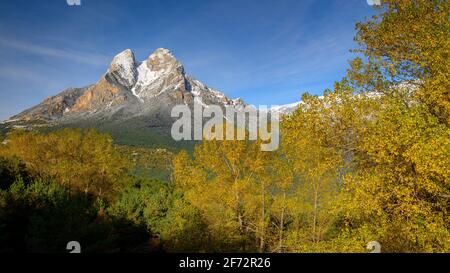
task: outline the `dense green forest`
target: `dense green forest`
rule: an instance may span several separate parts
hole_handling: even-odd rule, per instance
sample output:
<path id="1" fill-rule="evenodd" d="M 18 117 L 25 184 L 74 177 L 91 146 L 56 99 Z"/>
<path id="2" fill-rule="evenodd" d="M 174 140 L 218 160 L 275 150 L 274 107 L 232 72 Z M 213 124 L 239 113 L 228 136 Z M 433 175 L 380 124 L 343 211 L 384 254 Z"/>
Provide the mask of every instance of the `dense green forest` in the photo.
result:
<path id="1" fill-rule="evenodd" d="M 450 93 L 450 61 L 450 6 L 448 0 L 385 0 L 378 15 L 356 25 L 357 33 L 355 39 L 359 45 L 346 76 L 322 97 L 305 94 L 302 98 L 303 104 L 291 115 L 282 119 L 280 148 L 274 152 L 262 152 L 258 141 L 203 141 L 192 151 L 174 151 L 117 145 L 110 135 L 91 129 L 63 129 L 47 133 L 17 130 L 9 132 L 5 142 L 0 145 L 0 251 L 65 252 L 67 241 L 79 241 L 84 252 L 367 252 L 366 246 L 369 241 L 379 241 L 383 252 L 450 252 Z"/>

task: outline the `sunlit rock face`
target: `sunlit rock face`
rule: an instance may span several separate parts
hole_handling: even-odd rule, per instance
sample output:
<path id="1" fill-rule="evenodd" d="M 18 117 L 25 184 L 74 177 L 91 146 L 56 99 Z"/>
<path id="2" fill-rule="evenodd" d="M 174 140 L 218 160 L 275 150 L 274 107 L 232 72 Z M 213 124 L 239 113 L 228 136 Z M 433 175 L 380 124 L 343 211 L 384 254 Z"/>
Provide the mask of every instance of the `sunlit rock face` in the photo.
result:
<path id="1" fill-rule="evenodd" d="M 149 124 L 156 124 L 160 126 L 170 126 L 170 111 L 173 106 L 180 104 L 192 105 L 197 102 L 204 106 L 213 104 L 224 107 L 246 105 L 241 99 L 229 99 L 222 93 L 209 87 L 198 80 L 186 75 L 183 65 L 177 60 L 170 50 L 158 47 L 145 61 L 136 62 L 134 53 L 129 49 L 122 51 L 113 58 L 105 74 L 100 78 L 98 82 L 88 87 L 68 89 L 13 117 L 14 120 L 37 120 L 50 121 L 54 123 L 69 123 L 73 121 L 81 122 L 85 120 L 102 120 L 102 122 L 125 120 L 137 117 L 145 117 Z"/>

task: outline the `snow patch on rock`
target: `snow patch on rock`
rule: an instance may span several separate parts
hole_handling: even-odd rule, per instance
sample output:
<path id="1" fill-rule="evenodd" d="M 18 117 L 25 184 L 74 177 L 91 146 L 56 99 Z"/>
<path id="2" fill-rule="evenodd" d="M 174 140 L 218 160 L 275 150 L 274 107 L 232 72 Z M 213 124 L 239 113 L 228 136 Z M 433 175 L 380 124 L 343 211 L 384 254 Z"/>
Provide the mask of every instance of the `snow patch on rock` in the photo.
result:
<path id="1" fill-rule="evenodd" d="M 135 60 L 133 52 L 129 49 L 127 49 L 115 56 L 112 61 L 109 68 L 107 73 L 113 76 L 118 82 L 126 87 L 130 88 L 135 85 L 136 81 L 137 74 Z"/>

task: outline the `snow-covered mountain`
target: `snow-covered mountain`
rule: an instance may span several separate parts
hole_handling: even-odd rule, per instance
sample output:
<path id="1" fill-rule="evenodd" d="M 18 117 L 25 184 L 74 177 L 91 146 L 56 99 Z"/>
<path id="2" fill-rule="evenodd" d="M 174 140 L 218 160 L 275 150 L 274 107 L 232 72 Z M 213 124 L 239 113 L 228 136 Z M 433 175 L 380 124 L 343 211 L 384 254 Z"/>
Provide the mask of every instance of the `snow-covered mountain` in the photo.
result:
<path id="1" fill-rule="evenodd" d="M 301 102 L 302 101 L 288 104 L 286 104 L 273 107 L 272 107 L 268 110 L 273 113 L 278 113 L 279 116 L 285 115 L 289 115 L 293 113 L 299 106 L 299 105 L 303 103 Z"/>
<path id="2" fill-rule="evenodd" d="M 229 99 L 222 93 L 211 88 L 186 74 L 182 65 L 168 49 L 159 48 L 150 55 L 147 60 L 137 63 L 133 53 L 129 48 L 114 57 L 107 71 L 98 82 L 90 86 L 82 88 L 70 88 L 53 97 L 48 98 L 41 103 L 11 118 L 15 120 L 38 120 L 52 122 L 65 122 L 76 119 L 89 118 L 106 118 L 114 116 L 115 119 L 126 119 L 138 116 L 147 116 L 153 114 L 163 114 L 173 106 L 182 103 L 190 105 L 195 101 L 201 101 L 205 104 L 214 104 L 224 106 L 236 106 L 245 104 L 241 99 Z"/>
<path id="3" fill-rule="evenodd" d="M 106 72 L 95 84 L 80 88 L 70 88 L 54 96 L 47 98 L 41 103 L 14 116 L 2 124 L 9 127 L 26 125 L 30 126 L 54 126 L 63 127 L 68 126 L 110 128 L 119 128 L 132 127 L 131 131 L 142 127 L 149 128 L 169 128 L 174 120 L 170 116 L 171 109 L 177 104 L 185 104 L 192 107 L 196 101 L 204 105 L 215 104 L 223 107 L 247 105 L 240 99 L 230 99 L 222 93 L 187 75 L 183 66 L 168 49 L 158 48 L 145 60 L 141 62 L 136 62 L 134 54 L 129 48 L 114 57 Z"/>

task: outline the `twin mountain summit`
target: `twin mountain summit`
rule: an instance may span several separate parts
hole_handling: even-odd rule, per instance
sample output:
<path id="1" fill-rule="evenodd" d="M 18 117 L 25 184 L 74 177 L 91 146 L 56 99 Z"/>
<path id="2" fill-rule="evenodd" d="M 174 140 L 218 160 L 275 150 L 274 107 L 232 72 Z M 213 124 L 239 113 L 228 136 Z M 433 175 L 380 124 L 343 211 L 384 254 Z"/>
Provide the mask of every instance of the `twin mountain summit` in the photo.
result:
<path id="1" fill-rule="evenodd" d="M 69 88 L 58 94 L 48 98 L 39 104 L 16 115 L 1 124 L 3 132 L 15 128 L 37 128 L 52 129 L 65 127 L 88 128 L 96 128 L 101 131 L 110 133 L 118 144 L 152 146 L 156 147 L 181 145 L 170 138 L 170 129 L 175 119 L 171 117 L 171 109 L 177 105 L 186 105 L 193 109 L 195 103 L 203 105 L 217 105 L 223 108 L 232 107 L 236 108 L 248 106 L 241 98 L 231 99 L 220 92 L 187 75 L 183 66 L 168 49 L 158 48 L 145 60 L 141 62 L 136 62 L 134 54 L 129 48 L 114 57 L 107 71 L 96 83 L 86 87 L 78 88 Z M 291 104 L 271 110 L 278 111 L 282 114 L 291 112 L 298 104 Z"/>

